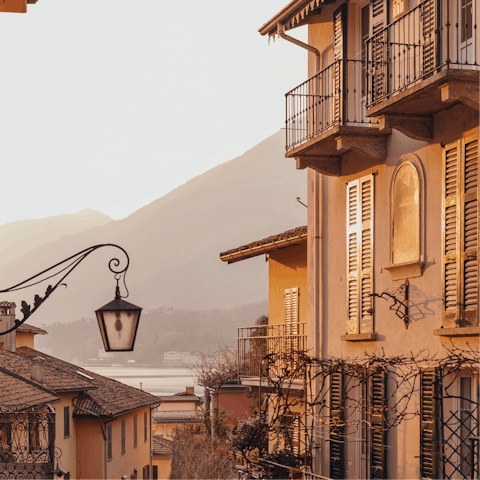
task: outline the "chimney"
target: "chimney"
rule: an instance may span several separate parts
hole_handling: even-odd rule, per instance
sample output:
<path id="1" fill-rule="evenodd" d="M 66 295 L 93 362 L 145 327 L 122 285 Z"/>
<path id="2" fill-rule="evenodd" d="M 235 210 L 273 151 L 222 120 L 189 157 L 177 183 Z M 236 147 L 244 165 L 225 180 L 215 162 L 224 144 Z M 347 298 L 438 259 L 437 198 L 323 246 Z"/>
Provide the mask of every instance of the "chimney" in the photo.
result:
<path id="1" fill-rule="evenodd" d="M 14 326 L 15 315 L 15 311 L 16 303 L 4 301 L 0 303 L 0 331 L 4 331 L 9 329 Z M 3 337 L 3 348 L 14 353 L 16 352 L 16 331 L 11 332 Z"/>
<path id="2" fill-rule="evenodd" d="M 45 370 L 45 366 L 44 359 L 40 357 L 35 357 L 31 366 L 31 380 L 41 384 L 44 385 L 46 384 Z"/>
<path id="3" fill-rule="evenodd" d="M 186 394 L 189 395 L 194 395 L 194 387 L 186 387 Z"/>

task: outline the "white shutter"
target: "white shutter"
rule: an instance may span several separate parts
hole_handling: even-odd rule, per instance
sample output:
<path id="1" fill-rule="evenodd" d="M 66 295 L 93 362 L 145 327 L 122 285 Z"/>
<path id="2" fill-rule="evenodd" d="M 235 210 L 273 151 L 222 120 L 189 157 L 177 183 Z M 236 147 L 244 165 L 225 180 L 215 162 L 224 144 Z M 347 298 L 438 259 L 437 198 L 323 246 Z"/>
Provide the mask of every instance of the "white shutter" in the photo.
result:
<path id="1" fill-rule="evenodd" d="M 372 87 L 372 101 L 382 97 L 387 93 L 386 88 L 386 82 L 388 81 L 387 72 L 388 42 L 387 33 L 386 29 L 382 34 L 378 34 L 388 25 L 388 4 L 387 0 L 371 0 L 371 36 L 375 38 L 371 47 L 371 56 L 369 59 L 372 63 L 372 73 L 373 75 L 371 89 Z"/>
<path id="2" fill-rule="evenodd" d="M 333 43 L 334 47 L 334 113 L 334 122 L 339 122 L 343 120 L 343 74 L 344 70 L 342 60 L 346 58 L 346 27 L 347 5 L 345 2 L 333 13 L 334 33 Z"/>
<path id="3" fill-rule="evenodd" d="M 285 334 L 286 335 L 285 342 L 286 353 L 293 353 L 298 352 L 298 337 L 291 337 L 299 334 L 299 287 L 295 287 L 285 290 L 285 319 L 286 323 Z"/>
<path id="4" fill-rule="evenodd" d="M 373 316 L 367 312 L 371 304 L 370 295 L 373 291 L 373 242 L 374 236 L 373 231 L 374 209 L 374 175 L 368 175 L 348 183 L 347 188 L 347 279 L 348 311 L 347 334 L 366 333 L 373 333 Z"/>

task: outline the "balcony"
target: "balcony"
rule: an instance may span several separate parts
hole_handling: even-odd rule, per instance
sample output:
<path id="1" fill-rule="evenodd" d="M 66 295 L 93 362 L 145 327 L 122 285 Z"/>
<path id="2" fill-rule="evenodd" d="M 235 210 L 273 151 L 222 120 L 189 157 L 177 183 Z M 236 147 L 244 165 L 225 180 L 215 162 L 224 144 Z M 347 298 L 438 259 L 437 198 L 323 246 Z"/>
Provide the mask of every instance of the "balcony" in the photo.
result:
<path id="1" fill-rule="evenodd" d="M 365 115 L 366 107 L 365 63 L 359 60 L 341 60 L 336 61 L 309 79 L 286 94 L 286 156 L 297 160 L 297 168 L 310 167 L 327 175 L 341 175 L 341 156 L 352 150 L 374 161 L 383 161 L 386 156 L 386 136 L 391 132 L 379 130 L 376 119 L 370 119 Z"/>
<path id="2" fill-rule="evenodd" d="M 460 102 L 478 110 L 479 60 L 480 56 L 475 6 L 475 1 L 462 3 L 449 0 L 425 0 L 406 14 L 372 36 L 367 42 L 367 106 L 366 115 L 379 118 L 380 128 L 396 128 L 412 138 L 423 140 L 432 139 L 433 127 L 433 115 Z"/>
<path id="3" fill-rule="evenodd" d="M 283 373 L 295 370 L 295 362 L 301 352 L 306 352 L 307 348 L 306 323 L 292 323 L 260 326 L 238 327 L 238 354 L 239 376 L 243 384 L 250 384 L 245 379 L 277 376 Z"/>
<path id="4" fill-rule="evenodd" d="M 200 417 L 195 410 L 175 410 L 171 411 L 156 411 L 152 412 L 153 420 L 157 423 L 173 423 L 190 422 L 201 421 Z"/>

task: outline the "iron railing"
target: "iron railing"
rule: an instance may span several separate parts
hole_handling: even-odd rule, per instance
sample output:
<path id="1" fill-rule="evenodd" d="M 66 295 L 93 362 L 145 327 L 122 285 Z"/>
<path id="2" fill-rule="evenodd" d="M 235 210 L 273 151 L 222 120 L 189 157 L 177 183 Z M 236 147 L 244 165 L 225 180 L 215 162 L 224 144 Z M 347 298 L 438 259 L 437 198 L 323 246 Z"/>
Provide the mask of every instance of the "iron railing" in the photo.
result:
<path id="1" fill-rule="evenodd" d="M 298 352 L 305 352 L 307 348 L 306 323 L 293 323 L 289 324 L 280 324 L 260 326 L 238 327 L 238 355 L 239 377 L 257 377 L 266 375 L 265 368 L 285 368 L 288 363 L 293 363 Z"/>
<path id="2" fill-rule="evenodd" d="M 475 6 L 476 0 L 425 0 L 404 15 L 373 35 L 366 43 L 367 53 L 367 108 L 373 107 L 390 96 L 429 77 L 442 70 L 450 68 L 479 70 L 479 45 Z"/>
<path id="3" fill-rule="evenodd" d="M 336 126 L 345 125 L 369 126 L 372 122 L 377 124 L 377 120 L 365 117 L 366 92 L 365 77 L 365 61 L 341 59 L 336 61 L 315 75 L 286 94 L 286 146 L 288 150 Z"/>

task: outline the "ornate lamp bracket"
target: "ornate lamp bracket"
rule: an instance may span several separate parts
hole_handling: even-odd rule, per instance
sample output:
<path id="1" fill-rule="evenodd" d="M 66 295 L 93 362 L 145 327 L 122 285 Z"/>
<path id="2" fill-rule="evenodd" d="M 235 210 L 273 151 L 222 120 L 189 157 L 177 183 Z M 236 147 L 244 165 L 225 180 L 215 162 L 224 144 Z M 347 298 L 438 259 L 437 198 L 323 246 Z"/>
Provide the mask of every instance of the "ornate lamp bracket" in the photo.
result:
<path id="1" fill-rule="evenodd" d="M 409 282 L 407 278 L 405 281 L 399 288 L 392 292 L 386 290 L 380 294 L 376 293 L 368 294 L 371 298 L 371 306 L 367 313 L 373 314 L 375 310 L 373 306 L 373 298 L 378 297 L 388 301 L 389 299 L 393 300 L 393 304 L 389 307 L 399 318 L 403 320 L 406 329 L 408 329 L 409 321 L 409 314 L 408 310 L 409 304 Z"/>
<path id="2" fill-rule="evenodd" d="M 121 267 L 122 262 L 117 258 L 113 258 L 107 263 L 110 270 L 114 275 L 116 282 L 116 298 L 124 298 L 128 297 L 128 291 L 125 280 L 126 274 L 129 267 L 129 257 L 126 251 L 121 247 L 115 244 L 99 244 L 83 250 L 48 268 L 24 281 L 6 289 L 0 290 L 0 294 L 12 292 L 31 287 L 53 278 L 60 276 L 62 277 L 54 284 L 49 284 L 43 297 L 35 294 L 33 308 L 25 301 L 21 301 L 21 312 L 24 314 L 22 320 L 15 319 L 13 327 L 0 333 L 0 336 L 5 335 L 15 330 L 23 324 L 59 286 L 67 286 L 63 281 L 85 258 L 98 249 L 104 247 L 112 247 L 120 249 L 126 257 L 126 263 L 124 267 Z M 127 294 L 121 297 L 119 284 L 122 279 L 124 287 Z M 51 271 L 58 270 L 54 272 Z"/>

